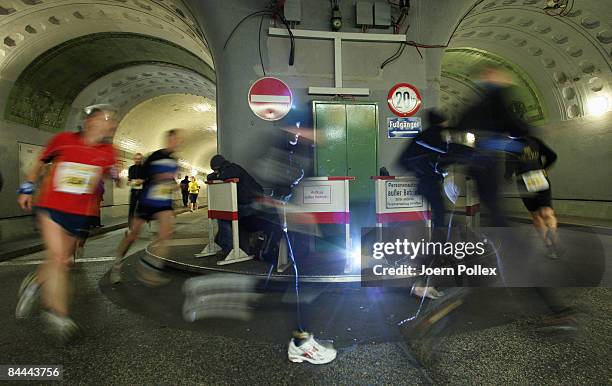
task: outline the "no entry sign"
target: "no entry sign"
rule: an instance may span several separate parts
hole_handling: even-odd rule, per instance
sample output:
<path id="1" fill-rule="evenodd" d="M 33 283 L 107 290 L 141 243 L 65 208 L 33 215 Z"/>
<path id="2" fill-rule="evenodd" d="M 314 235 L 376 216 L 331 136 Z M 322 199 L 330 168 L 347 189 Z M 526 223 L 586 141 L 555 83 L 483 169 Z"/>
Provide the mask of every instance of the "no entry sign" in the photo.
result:
<path id="1" fill-rule="evenodd" d="M 421 96 L 416 87 L 406 83 L 401 83 L 396 85 L 389 91 L 387 100 L 390 110 L 396 115 L 402 117 L 408 117 L 414 115 L 420 107 L 422 100 Z"/>
<path id="2" fill-rule="evenodd" d="M 279 79 L 271 77 L 265 77 L 258 80 L 250 87 L 248 95 L 248 102 L 253 113 L 262 119 L 270 121 L 275 121 L 283 118 L 290 111 L 292 104 L 292 94 L 290 89 L 284 82 Z"/>

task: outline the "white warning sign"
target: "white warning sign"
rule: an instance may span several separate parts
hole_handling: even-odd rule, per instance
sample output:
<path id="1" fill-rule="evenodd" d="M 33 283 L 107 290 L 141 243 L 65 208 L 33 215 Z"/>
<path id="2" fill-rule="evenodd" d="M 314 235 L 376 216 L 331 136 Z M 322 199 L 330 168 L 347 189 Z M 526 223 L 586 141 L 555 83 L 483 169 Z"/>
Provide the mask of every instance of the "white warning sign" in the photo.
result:
<path id="1" fill-rule="evenodd" d="M 418 181 L 416 180 L 390 180 L 385 182 L 385 200 L 387 209 L 404 208 L 424 208 L 424 202 L 423 197 L 417 194 L 417 187 Z"/>
<path id="2" fill-rule="evenodd" d="M 323 185 L 321 186 L 305 186 L 303 189 L 303 204 L 331 204 L 331 185 Z"/>

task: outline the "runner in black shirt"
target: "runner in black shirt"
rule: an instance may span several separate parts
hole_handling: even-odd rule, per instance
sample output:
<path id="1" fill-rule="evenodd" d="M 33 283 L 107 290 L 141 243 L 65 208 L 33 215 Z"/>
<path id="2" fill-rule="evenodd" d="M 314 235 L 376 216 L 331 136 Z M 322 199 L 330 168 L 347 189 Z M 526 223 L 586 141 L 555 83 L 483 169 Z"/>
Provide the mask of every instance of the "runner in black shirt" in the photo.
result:
<path id="1" fill-rule="evenodd" d="M 175 178 L 178 170 L 178 162 L 173 156 L 174 152 L 178 150 L 182 142 L 179 130 L 169 130 L 166 135 L 166 147 L 151 154 L 144 163 L 142 167 L 144 183 L 132 226 L 119 245 L 117 256 L 110 275 L 111 282 L 115 284 L 121 282 L 121 271 L 123 259 L 133 242 L 138 239 L 142 226 L 148 221 L 155 219 L 159 221 L 159 229 L 156 242 L 156 248 L 162 256 L 167 242 L 173 233 L 173 222 L 174 212 L 172 203 L 174 193 L 178 188 Z M 152 287 L 168 283 L 169 279 L 162 275 L 163 264 L 156 260 L 149 259 L 146 254 L 141 259 L 137 271 L 138 280 Z"/>
<path id="2" fill-rule="evenodd" d="M 130 186 L 130 199 L 129 204 L 128 223 L 131 228 L 132 219 L 138 203 L 143 186 L 144 181 L 143 168 L 142 164 L 143 162 L 143 155 L 140 153 L 136 153 L 133 158 L 134 162 L 134 165 L 130 166 L 128 170 L 128 183 Z"/>
<path id="3" fill-rule="evenodd" d="M 557 238 L 557 220 L 552 206 L 551 189 L 550 181 L 547 174 L 546 169 L 552 165 L 557 158 L 557 154 L 537 138 L 532 136 L 513 137 L 513 148 L 521 149 L 517 152 L 509 151 L 507 153 L 505 178 L 510 179 L 514 173 L 517 177 L 517 187 L 522 200 L 525 206 L 531 213 L 534 225 L 549 249 L 549 258 L 558 258 L 554 248 Z"/>

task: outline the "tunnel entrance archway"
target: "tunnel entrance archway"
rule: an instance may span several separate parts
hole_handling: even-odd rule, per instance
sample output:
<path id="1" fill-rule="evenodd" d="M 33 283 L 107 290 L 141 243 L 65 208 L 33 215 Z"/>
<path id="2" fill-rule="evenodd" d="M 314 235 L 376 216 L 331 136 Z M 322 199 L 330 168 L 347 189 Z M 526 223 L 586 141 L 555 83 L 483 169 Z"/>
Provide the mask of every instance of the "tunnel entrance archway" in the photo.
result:
<path id="1" fill-rule="evenodd" d="M 143 102 L 166 94 L 181 94 L 216 100 L 216 76 L 211 55 L 203 34 L 188 7 L 180 0 L 149 1 L 127 0 L 121 2 L 59 0 L 50 2 L 14 1 L 0 5 L 0 37 L 0 121 L 4 124 L 0 135 L 5 143 L 0 158 L 3 164 L 15 164 L 19 158 L 17 143 L 22 143 L 43 146 L 54 132 L 79 129 L 83 106 L 99 103 L 109 103 L 120 109 L 120 119 Z M 1 194 L 16 190 L 20 177 L 25 171 L 14 168 L 3 172 L 7 186 Z M 0 209 L 4 217 L 25 215 L 13 204 L 14 198 L 2 195 Z M 184 167 L 200 167 L 197 159 L 193 159 L 194 164 L 183 162 Z M 131 159 L 131 153 L 122 148 L 121 157 Z M 116 204 L 110 199 L 106 204 Z"/>
<path id="2" fill-rule="evenodd" d="M 210 81 L 214 80 L 214 71 L 203 61 L 195 55 L 175 44 L 156 38 L 133 34 L 117 33 L 103 33 L 84 36 L 71 40 L 42 54 L 21 73 L 9 95 L 4 119 L 51 131 L 58 131 L 64 128 L 70 111 L 70 106 L 80 91 L 97 79 L 115 71 L 140 64 L 154 64 L 177 67 L 189 70 Z M 100 90 L 101 97 L 105 90 Z"/>
<path id="3" fill-rule="evenodd" d="M 127 113 L 119 125 L 115 139 L 116 146 L 124 151 L 146 153 L 163 147 L 163 135 L 166 130 L 177 128 L 182 129 L 184 142 L 182 149 L 178 154 L 184 169 L 189 165 L 201 174 L 209 172 L 209 161 L 216 152 L 217 146 L 216 108 L 215 101 L 202 96 L 185 94 L 167 94 L 150 99 L 136 106 Z"/>
<path id="4" fill-rule="evenodd" d="M 519 1 L 508 0 L 504 1 L 471 1 L 474 5 L 460 22 L 450 41 L 443 59 L 441 105 L 450 115 L 454 115 L 473 85 L 474 79 L 465 76 L 464 68 L 483 60 L 493 60 L 517 72 L 522 72 L 530 81 L 522 86 L 522 102 L 528 107 L 533 100 L 530 95 L 538 95 L 545 116 L 533 122 L 539 124 L 580 119 L 593 119 L 602 112 L 593 110 L 593 106 L 602 104 L 604 99 L 608 102 L 608 112 L 612 106 L 612 91 L 610 84 L 612 65 L 612 27 L 603 15 L 609 14 L 602 2 L 589 0 L 574 4 L 570 8 L 552 13 L 544 9 L 545 2 L 540 0 Z"/>

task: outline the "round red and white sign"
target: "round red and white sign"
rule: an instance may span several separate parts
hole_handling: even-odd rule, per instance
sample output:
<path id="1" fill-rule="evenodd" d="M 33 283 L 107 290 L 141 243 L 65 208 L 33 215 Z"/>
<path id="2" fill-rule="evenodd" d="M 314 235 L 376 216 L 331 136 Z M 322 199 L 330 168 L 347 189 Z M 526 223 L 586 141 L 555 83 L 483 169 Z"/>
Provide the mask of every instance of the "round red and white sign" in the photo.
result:
<path id="1" fill-rule="evenodd" d="M 275 121 L 283 118 L 290 111 L 292 104 L 292 94 L 290 89 L 284 82 L 279 79 L 271 77 L 266 77 L 258 79 L 250 88 L 248 95 L 248 102 L 253 113 L 262 119 L 269 121 Z"/>
<path id="2" fill-rule="evenodd" d="M 402 117 L 408 117 L 414 115 L 420 108 L 422 100 L 421 96 L 417 88 L 407 83 L 401 83 L 396 85 L 389 91 L 387 100 L 390 110 L 396 115 Z"/>

